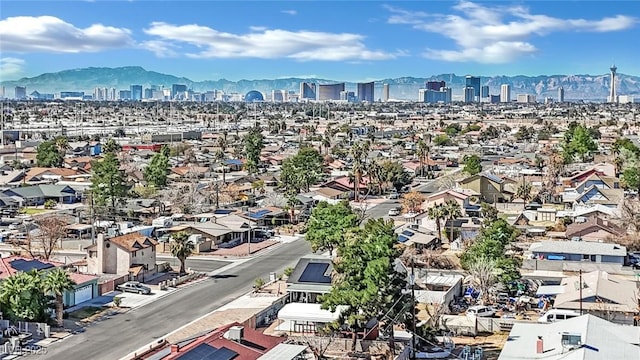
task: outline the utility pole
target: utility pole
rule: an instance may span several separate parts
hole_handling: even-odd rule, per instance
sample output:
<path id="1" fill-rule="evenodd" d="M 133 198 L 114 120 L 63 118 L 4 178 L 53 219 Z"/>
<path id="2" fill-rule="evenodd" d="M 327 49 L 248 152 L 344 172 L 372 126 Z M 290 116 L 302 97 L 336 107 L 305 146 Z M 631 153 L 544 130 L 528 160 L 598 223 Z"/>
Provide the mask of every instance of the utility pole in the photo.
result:
<path id="1" fill-rule="evenodd" d="M 579 272 L 579 296 L 580 300 L 579 301 L 579 305 L 580 315 L 583 315 L 583 298 L 582 294 L 583 286 L 582 273 L 582 269 L 580 269 Z"/>
<path id="2" fill-rule="evenodd" d="M 416 316 L 415 285 L 415 275 L 414 264 L 414 260 L 412 257 L 411 268 L 410 283 L 411 287 L 412 305 L 412 344 L 411 359 L 414 360 L 416 359 Z"/>

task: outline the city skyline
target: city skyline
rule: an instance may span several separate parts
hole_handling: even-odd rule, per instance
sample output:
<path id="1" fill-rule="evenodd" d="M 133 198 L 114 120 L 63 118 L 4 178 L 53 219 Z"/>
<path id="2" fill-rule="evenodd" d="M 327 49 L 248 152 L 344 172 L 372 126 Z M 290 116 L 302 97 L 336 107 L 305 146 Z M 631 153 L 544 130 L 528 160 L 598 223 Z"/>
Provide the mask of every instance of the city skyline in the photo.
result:
<path id="1" fill-rule="evenodd" d="M 351 82 L 365 82 L 386 78 L 443 73 L 455 73 L 480 75 L 602 74 L 614 61 L 627 74 L 640 74 L 640 65 L 634 60 L 633 39 L 639 35 L 638 18 L 631 15 L 640 13 L 640 3 L 587 1 L 576 7 L 574 2 L 434 2 L 430 3 L 393 1 L 305 2 L 274 1 L 264 2 L 200 2 L 140 2 L 72 1 L 73 6 L 60 6 L 61 1 L 6 1 L 1 4 L 0 37 L 0 80 L 10 80 L 73 68 L 139 65 L 153 71 L 175 73 L 196 80 L 225 78 L 231 80 L 268 78 L 307 77 L 342 79 Z"/>

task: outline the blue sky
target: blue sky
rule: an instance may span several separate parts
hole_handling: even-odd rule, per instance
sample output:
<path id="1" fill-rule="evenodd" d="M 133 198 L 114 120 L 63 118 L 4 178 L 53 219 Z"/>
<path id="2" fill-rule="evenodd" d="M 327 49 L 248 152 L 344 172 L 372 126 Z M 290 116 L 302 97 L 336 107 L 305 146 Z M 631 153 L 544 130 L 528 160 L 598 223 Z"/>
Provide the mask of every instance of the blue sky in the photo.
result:
<path id="1" fill-rule="evenodd" d="M 316 77 L 339 80 L 360 81 L 406 76 L 424 77 L 444 73 L 492 75 L 604 74 L 614 61 L 620 73 L 640 75 L 640 63 L 637 42 L 640 37 L 640 1 L 506 1 L 480 2 L 458 1 L 118 1 L 57 1 L 3 0 L 0 4 L 0 79 L 6 80 L 69 69 L 93 66 L 108 67 L 138 65 L 150 70 L 201 80 L 226 78 L 231 80 L 288 77 Z"/>

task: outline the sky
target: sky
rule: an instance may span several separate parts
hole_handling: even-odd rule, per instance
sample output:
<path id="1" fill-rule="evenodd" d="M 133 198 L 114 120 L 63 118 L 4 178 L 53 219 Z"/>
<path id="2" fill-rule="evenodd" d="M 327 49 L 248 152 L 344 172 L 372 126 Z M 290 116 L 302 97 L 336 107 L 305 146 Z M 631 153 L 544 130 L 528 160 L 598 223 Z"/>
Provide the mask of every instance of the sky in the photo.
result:
<path id="1" fill-rule="evenodd" d="M 406 76 L 425 77 L 445 73 L 468 74 L 484 76 L 507 75 L 605 74 L 614 62 L 620 73 L 640 75 L 638 39 L 640 35 L 640 1 L 477 1 L 380 1 L 372 0 L 332 1 L 144 1 L 61 1 L 1 0 L 0 5 L 0 80 L 10 80 L 69 69 L 91 67 L 141 66 L 148 70 L 186 77 L 195 81 L 225 79 L 231 80 L 312 77 L 345 81 L 367 81 Z"/>

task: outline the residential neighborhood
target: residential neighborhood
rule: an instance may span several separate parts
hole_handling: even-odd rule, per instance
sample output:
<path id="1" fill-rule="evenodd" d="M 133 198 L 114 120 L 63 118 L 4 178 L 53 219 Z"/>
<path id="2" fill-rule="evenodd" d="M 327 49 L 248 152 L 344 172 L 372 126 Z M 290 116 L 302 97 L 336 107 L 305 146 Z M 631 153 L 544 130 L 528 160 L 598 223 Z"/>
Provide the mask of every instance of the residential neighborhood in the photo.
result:
<path id="1" fill-rule="evenodd" d="M 2 337 L 0 358 L 34 358 L 43 353 L 49 359 L 456 359 L 640 359 L 640 133 L 634 105 L 571 103 L 527 104 L 416 104 L 404 102 L 342 103 L 275 103 L 109 102 L 9 101 L 3 105 L 3 141 L 0 147 L 0 301 Z M 93 120 L 77 124 L 77 117 Z"/>

